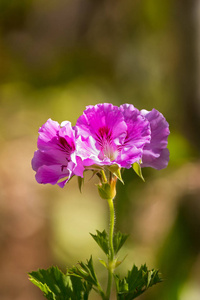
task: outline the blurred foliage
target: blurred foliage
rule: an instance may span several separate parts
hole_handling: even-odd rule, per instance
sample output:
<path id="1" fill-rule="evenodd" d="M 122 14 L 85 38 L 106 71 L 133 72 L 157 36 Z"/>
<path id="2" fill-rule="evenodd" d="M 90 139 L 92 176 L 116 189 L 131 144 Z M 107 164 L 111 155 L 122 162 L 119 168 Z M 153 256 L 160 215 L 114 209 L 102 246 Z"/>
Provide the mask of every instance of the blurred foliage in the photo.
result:
<path id="1" fill-rule="evenodd" d="M 154 107 L 163 113 L 170 125 L 171 134 L 169 138 L 170 162 L 167 169 L 158 172 L 148 168 L 143 170 L 145 184 L 134 174 L 133 170 L 126 170 L 122 175 L 125 185 L 118 183 L 118 193 L 115 201 L 117 221 L 117 229 L 132 234 L 126 251 L 133 249 L 130 258 L 139 263 L 147 257 L 148 265 L 155 264 L 166 277 L 166 281 L 145 295 L 141 299 L 183 300 L 187 285 L 195 281 L 191 275 L 192 268 L 198 264 L 199 246 L 194 246 L 194 242 L 200 238 L 199 231 L 192 238 L 192 233 L 198 225 L 196 217 L 191 231 L 189 220 L 193 219 L 192 215 L 187 218 L 181 209 L 182 202 L 179 198 L 192 186 L 198 198 L 198 174 L 195 168 L 198 164 L 200 148 L 199 132 L 200 124 L 198 89 L 199 76 L 198 67 L 199 54 L 196 47 L 199 42 L 197 17 L 194 13 L 197 9 L 198 1 L 152 0 L 131 1 L 93 0 L 58 0 L 41 1 L 35 0 L 0 0 L 0 128 L 1 154 L 8 158 L 2 160 L 3 177 L 1 197 L 5 200 L 11 189 L 9 183 L 19 185 L 18 179 L 26 182 L 27 170 L 20 176 L 12 175 L 20 173 L 15 164 L 23 159 L 27 149 L 31 148 L 30 157 L 36 148 L 37 130 L 49 117 L 58 121 L 69 120 L 74 124 L 86 105 L 102 102 L 111 102 L 117 106 L 125 102 L 134 104 L 137 108 L 150 110 Z M 49 226 L 53 236 L 48 236 L 54 259 L 64 264 L 71 259 L 75 260 L 80 248 L 85 249 L 94 244 L 83 243 L 81 237 L 85 237 L 82 230 L 94 231 L 95 221 L 104 229 L 106 210 L 103 203 L 99 203 L 97 192 L 93 188 L 94 180 L 87 180 L 81 196 L 76 193 L 77 186 L 72 182 L 62 191 L 54 187 L 45 187 L 44 197 L 49 205 L 50 217 Z M 137 232 L 134 221 L 146 213 L 149 198 L 152 202 L 152 207 L 166 201 L 165 195 L 172 196 L 176 205 L 169 201 L 167 208 L 170 212 L 165 231 L 156 246 L 148 245 L 146 232 Z M 64 241 L 66 231 L 69 237 L 71 228 L 68 219 L 72 224 L 79 238 L 69 244 L 79 249 L 68 251 L 68 238 Z M 33 180 L 33 173 L 30 168 L 30 181 L 27 186 L 27 193 L 33 194 L 36 187 L 30 184 Z M 158 201 L 155 190 L 158 182 L 161 196 Z M 191 200 L 192 196 L 188 196 L 188 206 L 196 207 Z M 160 227 L 155 218 L 153 223 L 147 226 Z M 0 296 L 9 300 L 15 297 L 7 298 L 0 291 Z M 9 173 L 9 179 L 5 180 L 5 172 Z M 89 224 L 91 212 L 94 217 Z M 182 194 L 177 194 L 178 187 Z M 150 185 L 153 189 L 148 193 Z M 66 204 L 64 197 L 69 199 Z M 16 186 L 16 193 L 20 193 Z M 78 212 L 77 207 L 83 211 Z"/>

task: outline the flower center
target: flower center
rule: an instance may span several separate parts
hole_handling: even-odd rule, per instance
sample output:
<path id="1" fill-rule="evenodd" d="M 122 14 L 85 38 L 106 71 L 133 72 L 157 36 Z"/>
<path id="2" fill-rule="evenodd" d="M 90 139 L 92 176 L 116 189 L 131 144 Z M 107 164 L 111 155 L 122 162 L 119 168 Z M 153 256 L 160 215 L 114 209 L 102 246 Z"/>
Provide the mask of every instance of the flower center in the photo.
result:
<path id="1" fill-rule="evenodd" d="M 97 140 L 101 148 L 101 152 L 103 156 L 108 158 L 112 161 L 115 160 L 118 154 L 117 146 L 115 144 L 112 137 L 112 130 L 110 129 L 106 126 L 99 128 L 97 136 Z"/>

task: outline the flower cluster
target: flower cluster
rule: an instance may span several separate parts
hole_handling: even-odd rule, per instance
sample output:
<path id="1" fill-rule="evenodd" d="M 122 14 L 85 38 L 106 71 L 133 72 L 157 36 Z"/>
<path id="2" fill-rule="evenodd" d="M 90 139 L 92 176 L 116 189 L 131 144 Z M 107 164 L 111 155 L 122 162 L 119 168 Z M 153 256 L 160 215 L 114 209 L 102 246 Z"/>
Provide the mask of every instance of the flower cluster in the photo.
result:
<path id="1" fill-rule="evenodd" d="M 167 166 L 169 159 L 169 152 L 167 148 L 167 140 L 169 133 L 169 126 L 163 115 L 155 109 L 151 111 L 142 110 L 140 111 L 130 104 L 125 104 L 118 107 L 108 103 L 87 106 L 86 109 L 78 119 L 76 124 L 73 128 L 68 120 L 60 124 L 50 119 L 39 129 L 38 148 L 32 160 L 32 166 L 36 173 L 36 179 L 38 183 L 44 183 L 57 184 L 62 188 L 70 178 L 75 175 L 82 177 L 84 170 L 89 169 L 93 170 L 107 168 L 114 166 L 118 168 L 131 168 L 136 161 L 143 167 L 151 167 L 157 169 L 161 169 Z"/>

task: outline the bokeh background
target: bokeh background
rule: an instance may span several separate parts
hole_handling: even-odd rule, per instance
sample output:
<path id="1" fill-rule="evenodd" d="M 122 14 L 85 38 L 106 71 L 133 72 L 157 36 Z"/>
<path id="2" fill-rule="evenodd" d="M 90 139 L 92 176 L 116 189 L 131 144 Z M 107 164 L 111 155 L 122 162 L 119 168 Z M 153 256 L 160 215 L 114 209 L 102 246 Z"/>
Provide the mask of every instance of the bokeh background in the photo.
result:
<path id="1" fill-rule="evenodd" d="M 123 175 L 125 185 L 118 183 L 118 194 L 115 201 L 117 222 L 116 227 L 125 233 L 131 233 L 120 258 L 128 254 L 127 258 L 117 271 L 123 273 L 135 263 L 139 266 L 146 262 L 149 268 L 159 268 L 164 277 L 164 282 L 152 288 L 142 296 L 140 300 L 200 300 L 200 97 L 200 2 L 196 0 L 128 0 L 124 1 L 116 0 L 0 0 L 0 194 L 0 300 L 35 300 L 44 299 L 41 292 L 29 282 L 27 272 L 57 264 L 63 270 L 80 260 L 87 260 L 92 252 L 101 282 L 105 284 L 106 272 L 98 261 L 98 257 L 105 258 L 88 233 L 108 228 L 108 204 L 99 198 L 95 185 L 98 181 L 87 176 L 82 194 L 78 191 L 76 177 L 63 189 L 56 186 L 44 186 L 36 183 L 31 165 L 31 160 L 36 147 L 38 128 L 49 118 L 59 121 L 70 120 L 74 126 L 77 119 L 87 105 L 103 102 L 110 102 L 117 106 L 125 102 L 134 104 L 137 108 L 150 110 L 155 108 L 162 112 L 170 124 L 171 134 L 169 138 L 170 160 L 168 168 L 160 171 L 147 168 L 142 171 L 147 182 L 143 183 L 131 170 L 126 170 Z M 93 293 L 90 299 L 99 299 Z"/>

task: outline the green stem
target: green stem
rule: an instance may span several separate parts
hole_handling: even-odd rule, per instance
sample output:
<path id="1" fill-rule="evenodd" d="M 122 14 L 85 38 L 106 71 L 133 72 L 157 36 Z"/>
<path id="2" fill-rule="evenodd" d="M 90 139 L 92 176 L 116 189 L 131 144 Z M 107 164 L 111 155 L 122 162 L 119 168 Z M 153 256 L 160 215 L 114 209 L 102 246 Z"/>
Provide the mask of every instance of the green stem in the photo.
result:
<path id="1" fill-rule="evenodd" d="M 103 180 L 103 182 L 107 182 L 107 179 L 104 171 L 102 170 L 101 172 Z"/>
<path id="2" fill-rule="evenodd" d="M 114 226 L 114 217 L 115 219 L 114 212 L 114 208 L 113 199 L 108 199 L 108 201 L 110 212 L 110 221 L 109 238 L 110 254 L 110 259 L 113 260 L 114 258 L 114 251 L 113 242 Z"/>
<path id="3" fill-rule="evenodd" d="M 108 199 L 108 201 L 110 212 L 110 220 L 109 237 L 109 248 L 110 248 L 108 260 L 108 279 L 106 295 L 106 299 L 109 300 L 110 298 L 111 291 L 112 287 L 113 274 L 114 268 L 114 250 L 113 243 L 114 225 L 114 208 L 113 199 Z"/>

